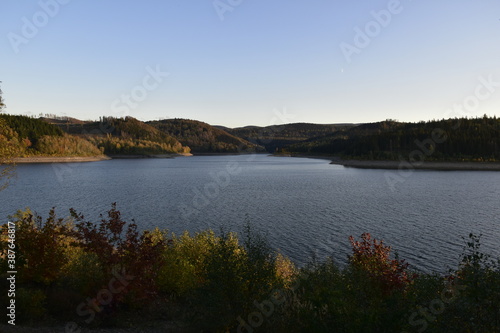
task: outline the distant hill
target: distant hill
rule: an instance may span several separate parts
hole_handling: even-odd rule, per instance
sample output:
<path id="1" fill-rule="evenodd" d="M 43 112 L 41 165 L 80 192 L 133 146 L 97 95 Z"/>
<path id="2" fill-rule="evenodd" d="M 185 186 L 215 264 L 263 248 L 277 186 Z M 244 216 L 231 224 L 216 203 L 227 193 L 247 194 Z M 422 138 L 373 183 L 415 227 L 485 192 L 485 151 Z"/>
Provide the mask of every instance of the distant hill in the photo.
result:
<path id="1" fill-rule="evenodd" d="M 300 123 L 291 123 L 293 124 L 275 125 L 265 127 L 249 126 L 232 129 L 221 127 L 229 133 L 254 143 L 265 147 L 267 151 L 272 153 L 289 145 L 297 143 L 321 136 L 329 135 L 333 133 L 342 132 L 354 126 L 353 124 L 322 124 Z"/>
<path id="2" fill-rule="evenodd" d="M 453 119 L 412 123 L 405 123 L 388 120 L 380 122 L 361 124 L 320 124 L 298 123 L 263 127 L 249 126 L 233 129 L 221 126 L 214 126 L 194 120 L 177 119 L 143 122 L 131 117 L 121 118 L 103 117 L 98 121 L 83 121 L 69 117 L 45 118 L 36 119 L 31 117 L 1 114 L 0 119 L 0 155 L 17 156 L 45 155 L 54 156 L 94 156 L 104 153 L 114 155 L 143 155 L 185 153 L 219 153 L 262 152 L 283 153 L 295 155 L 316 155 L 339 156 L 345 159 L 390 160 L 410 159 L 413 153 L 423 155 L 430 161 L 500 161 L 500 119 L 487 117 L 468 119 Z"/>
<path id="3" fill-rule="evenodd" d="M 73 121 L 70 123 L 66 122 L 56 123 L 60 128 L 71 134 L 87 138 L 98 147 L 103 149 L 105 154 L 112 155 L 146 155 L 157 154 L 190 153 L 190 148 L 181 144 L 177 139 L 165 133 L 150 125 L 131 117 L 120 118 L 106 117 L 101 117 L 100 121 L 92 122 L 77 122 Z"/>
<path id="4" fill-rule="evenodd" d="M 228 153 L 251 152 L 261 152 L 265 151 L 263 147 L 231 134 L 221 129 L 199 121 L 183 119 L 168 119 L 164 120 L 146 122 L 150 125 L 165 133 L 178 139 L 182 144 L 190 147 L 193 153 Z"/>
<path id="5" fill-rule="evenodd" d="M 378 160 L 390 160 L 409 159 L 412 152 L 421 151 L 425 156 L 426 160 L 447 161 L 500 161 L 500 119 L 486 117 L 470 119 L 453 119 L 413 123 L 404 123 L 389 121 L 365 124 L 351 128 L 344 132 L 335 133 L 325 136 L 290 145 L 283 148 L 286 152 L 301 154 L 316 154 L 337 155 L 347 158 Z"/>
<path id="6" fill-rule="evenodd" d="M 0 129 L 0 155 L 14 157 L 39 156 L 93 156 L 102 155 L 102 151 L 86 139 L 66 134 L 58 127 L 43 120 L 25 116 L 11 115 L 2 114 L 0 117 L 1 124 Z"/>
<path id="7" fill-rule="evenodd" d="M 47 114 L 45 117 L 40 117 L 39 119 L 49 123 L 58 125 L 63 124 L 82 124 L 87 122 L 75 118 L 63 116 L 61 117 L 54 116 L 49 118 Z"/>

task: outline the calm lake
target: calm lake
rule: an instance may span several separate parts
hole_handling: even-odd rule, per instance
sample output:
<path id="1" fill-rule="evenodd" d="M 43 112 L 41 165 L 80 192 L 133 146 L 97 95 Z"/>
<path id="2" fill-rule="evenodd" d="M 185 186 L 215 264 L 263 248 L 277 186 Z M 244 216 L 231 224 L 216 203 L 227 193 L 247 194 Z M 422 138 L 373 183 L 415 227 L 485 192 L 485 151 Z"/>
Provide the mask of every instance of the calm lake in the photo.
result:
<path id="1" fill-rule="evenodd" d="M 199 156 L 170 159 L 145 159 L 113 160 L 87 163 L 18 165 L 17 177 L 8 188 L 0 193 L 1 204 L 0 215 L 4 221 L 17 210 L 28 207 L 46 217 L 50 208 L 55 206 L 59 216 L 67 216 L 70 206 L 95 221 L 115 203 L 126 221 L 134 219 L 140 228 L 149 229 L 160 226 L 178 234 L 185 230 L 193 232 L 209 228 L 217 230 L 222 226 L 227 230 L 240 232 L 248 222 L 255 230 L 266 235 L 273 247 L 280 250 L 300 266 L 314 255 L 320 259 L 331 254 L 337 262 L 344 262 L 350 251 L 348 236 L 368 232 L 387 243 L 414 267 L 427 271 L 445 272 L 449 267 L 455 268 L 464 243 L 461 237 L 470 233 L 483 234 L 482 245 L 484 251 L 498 257 L 500 253 L 500 172 L 415 171 L 392 190 L 386 180 L 386 174 L 393 171 L 352 169 L 330 164 L 328 160 L 257 155 L 234 156 Z"/>

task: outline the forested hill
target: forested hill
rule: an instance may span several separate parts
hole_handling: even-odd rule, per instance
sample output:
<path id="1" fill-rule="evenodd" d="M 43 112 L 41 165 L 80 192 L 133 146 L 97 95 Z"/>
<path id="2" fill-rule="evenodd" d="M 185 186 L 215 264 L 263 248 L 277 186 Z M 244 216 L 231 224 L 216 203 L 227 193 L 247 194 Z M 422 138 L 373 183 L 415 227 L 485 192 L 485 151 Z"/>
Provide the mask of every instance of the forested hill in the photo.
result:
<path id="1" fill-rule="evenodd" d="M 168 120 L 152 121 L 146 123 L 165 133 L 178 139 L 182 144 L 190 147 L 193 153 L 230 153 L 253 152 L 265 152 L 264 148 L 239 137 L 233 135 L 221 129 L 215 127 L 203 122 L 193 120 L 179 119 L 166 119 Z"/>
<path id="2" fill-rule="evenodd" d="M 29 139 L 34 145 L 42 137 L 47 135 L 50 136 L 62 136 L 64 132 L 58 127 L 38 119 L 25 116 L 10 115 L 6 114 L 2 114 L 0 117 L 5 120 L 6 124 L 18 134 L 20 138 L 25 139 Z"/>
<path id="3" fill-rule="evenodd" d="M 85 139 L 66 134 L 59 128 L 42 120 L 24 116 L 0 114 L 0 156 L 5 157 L 52 156 L 95 156 L 102 155 L 102 152 L 94 145 Z"/>
<path id="4" fill-rule="evenodd" d="M 282 151 L 300 154 L 317 154 L 336 155 L 348 158 L 379 160 L 390 160 L 409 159 L 411 153 L 418 154 L 418 151 L 422 152 L 427 160 L 472 161 L 500 161 L 500 119 L 485 117 L 481 118 L 467 119 L 454 119 L 413 123 L 402 123 L 390 121 L 360 125 L 343 132 L 339 132 L 287 146 Z"/>
<path id="5" fill-rule="evenodd" d="M 453 119 L 412 123 L 388 121 L 358 125 L 348 124 L 337 124 L 327 125 L 300 123 L 262 127 L 251 126 L 233 129 L 213 126 L 199 121 L 179 119 L 143 122 L 131 117 L 121 118 L 103 117 L 98 121 L 82 121 L 72 118 L 62 119 L 36 118 L 1 114 L 0 119 L 0 153 L 11 156 L 47 155 L 52 156 L 95 156 L 103 153 L 111 155 L 147 155 L 181 153 L 193 152 L 198 153 L 233 153 L 265 151 L 290 154 L 339 156 L 348 159 L 393 160 L 423 157 L 430 161 L 500 161 L 500 119 L 487 117 L 468 119 Z"/>
<path id="6" fill-rule="evenodd" d="M 291 123 L 293 124 L 275 125 L 265 127 L 249 126 L 232 129 L 220 126 L 218 127 L 223 129 L 229 133 L 254 143 L 265 147 L 267 151 L 272 153 L 289 145 L 314 138 L 344 131 L 354 126 L 353 124 L 322 124 L 300 123 Z"/>
<path id="7" fill-rule="evenodd" d="M 119 118 L 107 117 L 101 117 L 100 121 L 90 122 L 79 122 L 72 121 L 64 122 L 56 122 L 57 126 L 71 134 L 86 138 L 98 147 L 103 149 L 105 154 L 116 155 L 141 155 L 183 153 L 190 153 L 189 147 L 184 146 L 175 138 L 147 124 L 132 117 Z"/>

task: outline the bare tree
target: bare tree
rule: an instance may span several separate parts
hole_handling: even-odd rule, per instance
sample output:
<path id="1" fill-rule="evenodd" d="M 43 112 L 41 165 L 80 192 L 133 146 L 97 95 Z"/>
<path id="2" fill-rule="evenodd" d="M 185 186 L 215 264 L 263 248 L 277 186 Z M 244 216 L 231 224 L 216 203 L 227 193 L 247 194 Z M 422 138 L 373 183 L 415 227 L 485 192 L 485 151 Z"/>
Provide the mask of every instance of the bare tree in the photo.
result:
<path id="1" fill-rule="evenodd" d="M 5 107 L 4 98 L 3 100 L 2 94 L 3 96 L 3 91 L 1 90 L 1 86 L 0 89 L 0 112 L 2 112 Z M 1 84 L 3 82 L 1 81 L 0 81 Z"/>
<path id="2" fill-rule="evenodd" d="M 14 174 L 15 170 L 15 166 L 12 160 L 13 156 L 12 151 L 10 148 L 9 132 L 11 132 L 11 130 L 4 119 L 0 118 L 0 191 L 4 190 L 9 184 L 9 180 Z M 2 91 L 0 87 L 0 114 L 6 106 L 4 100 Z"/>

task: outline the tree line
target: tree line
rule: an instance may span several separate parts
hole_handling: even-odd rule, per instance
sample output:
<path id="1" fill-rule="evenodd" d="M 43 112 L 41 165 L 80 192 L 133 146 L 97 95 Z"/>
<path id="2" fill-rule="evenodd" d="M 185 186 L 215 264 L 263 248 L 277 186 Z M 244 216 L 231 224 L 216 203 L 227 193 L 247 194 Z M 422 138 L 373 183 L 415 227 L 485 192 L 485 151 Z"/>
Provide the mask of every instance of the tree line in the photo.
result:
<path id="1" fill-rule="evenodd" d="M 481 161 L 500 161 L 500 118 L 484 116 L 480 118 L 465 118 L 413 123 L 401 123 L 390 121 L 361 125 L 340 133 L 334 133 L 328 136 L 306 140 L 302 142 L 284 147 L 283 151 L 294 153 L 336 155 L 346 158 L 352 158 L 382 160 L 397 160 L 408 157 L 411 152 L 417 149 L 427 150 L 428 160 Z M 442 140 L 438 143 L 431 143 L 432 133 L 438 129 L 442 134 Z"/>

